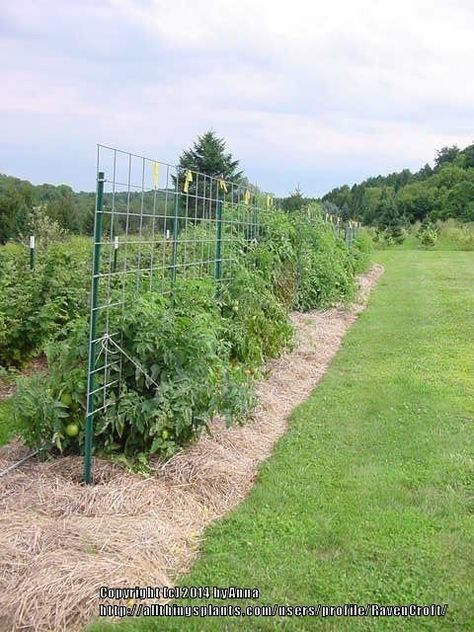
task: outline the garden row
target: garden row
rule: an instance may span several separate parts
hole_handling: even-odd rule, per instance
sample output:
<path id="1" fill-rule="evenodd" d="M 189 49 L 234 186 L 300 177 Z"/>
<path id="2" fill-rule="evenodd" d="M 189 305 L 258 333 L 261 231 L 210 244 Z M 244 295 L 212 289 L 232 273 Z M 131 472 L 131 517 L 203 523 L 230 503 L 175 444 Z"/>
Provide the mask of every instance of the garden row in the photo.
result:
<path id="1" fill-rule="evenodd" d="M 293 340 L 289 312 L 292 308 L 303 311 L 349 301 L 356 290 L 355 275 L 369 264 L 371 240 L 362 232 L 350 248 L 323 219 L 302 212 L 289 214 L 274 210 L 261 213 L 256 241 L 249 242 L 240 236 L 226 240 L 231 250 L 227 253 L 233 271 L 226 283 L 216 283 L 210 269 L 193 278 L 179 276 L 171 286 L 167 270 L 145 274 L 144 284 L 119 285 L 111 291 L 137 293 L 125 312 L 109 325 L 119 334 L 124 350 L 152 379 L 147 379 L 127 357 L 122 359 L 120 386 L 107 392 L 107 411 L 95 417 L 95 451 L 145 464 L 151 452 L 169 456 L 200 433 L 216 414 L 230 422 L 243 420 L 254 404 L 254 382 L 266 359 L 279 355 Z M 32 273 L 14 248 L 3 249 L 0 279 L 0 358 L 3 363 L 20 365 L 32 352 L 46 352 L 49 374 L 21 379 L 13 407 L 16 426 L 28 445 L 68 453 L 81 451 L 84 438 L 90 263 L 90 242 L 79 237 L 46 248 Z"/>

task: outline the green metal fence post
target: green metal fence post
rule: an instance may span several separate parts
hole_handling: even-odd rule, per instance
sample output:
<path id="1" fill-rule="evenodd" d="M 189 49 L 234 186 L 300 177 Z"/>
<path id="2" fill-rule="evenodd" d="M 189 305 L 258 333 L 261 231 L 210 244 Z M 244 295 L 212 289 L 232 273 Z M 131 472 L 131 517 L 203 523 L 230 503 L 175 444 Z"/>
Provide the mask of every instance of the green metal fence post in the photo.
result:
<path id="1" fill-rule="evenodd" d="M 180 196 L 178 186 L 179 180 L 179 176 L 177 176 L 176 180 L 175 203 L 173 220 L 172 251 L 172 266 L 171 273 L 173 284 L 176 282 L 177 274 L 177 265 L 178 243 L 179 215 L 179 202 Z"/>
<path id="2" fill-rule="evenodd" d="M 216 211 L 216 244 L 215 261 L 216 259 L 215 276 L 216 280 L 220 280 L 222 277 L 222 235 L 223 213 L 223 207 L 224 201 L 219 199 L 218 193 L 217 192 Z"/>
<path id="3" fill-rule="evenodd" d="M 30 270 L 33 270 L 35 266 L 35 236 L 31 235 L 29 239 L 30 259 Z"/>
<path id="4" fill-rule="evenodd" d="M 89 351 L 87 397 L 87 409 L 85 429 L 84 460 L 84 484 L 92 484 L 92 446 L 93 436 L 94 406 L 95 368 L 97 352 L 97 343 L 96 339 L 97 331 L 97 315 L 101 249 L 103 214 L 103 197 L 105 177 L 103 172 L 98 172 L 97 185 L 97 194 L 96 209 L 94 221 L 94 243 L 93 266 L 90 319 Z"/>

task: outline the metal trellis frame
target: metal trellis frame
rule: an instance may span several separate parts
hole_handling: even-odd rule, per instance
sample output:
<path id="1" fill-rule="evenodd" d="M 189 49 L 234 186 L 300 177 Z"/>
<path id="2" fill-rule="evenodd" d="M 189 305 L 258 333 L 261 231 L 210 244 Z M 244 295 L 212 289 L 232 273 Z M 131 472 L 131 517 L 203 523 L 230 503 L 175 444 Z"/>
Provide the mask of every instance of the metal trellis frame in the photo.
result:
<path id="1" fill-rule="evenodd" d="M 97 145 L 97 187 L 94 223 L 93 263 L 91 291 L 87 401 L 84 450 L 84 483 L 91 483 L 94 425 L 120 393 L 123 363 L 127 356 L 120 329 L 124 316 L 137 297 L 148 291 L 155 291 L 164 295 L 172 293 L 177 280 L 212 278 L 219 284 L 225 283 L 232 278 L 237 253 L 245 244 L 254 241 L 258 235 L 260 210 L 268 205 L 268 197 L 260 194 L 256 188 L 194 171 L 104 145 Z"/>

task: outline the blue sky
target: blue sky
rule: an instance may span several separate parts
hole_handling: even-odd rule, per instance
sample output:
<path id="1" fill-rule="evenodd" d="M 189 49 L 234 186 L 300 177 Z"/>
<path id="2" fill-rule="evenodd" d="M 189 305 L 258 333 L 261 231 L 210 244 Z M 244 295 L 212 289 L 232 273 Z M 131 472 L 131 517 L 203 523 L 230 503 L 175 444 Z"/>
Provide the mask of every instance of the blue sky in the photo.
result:
<path id="1" fill-rule="evenodd" d="M 248 178 L 265 189 L 284 196 L 298 184 L 306 195 L 322 195 L 333 187 L 407 167 L 416 169 L 433 159 L 436 148 L 449 144 L 467 145 L 474 140 L 474 5 L 471 0 L 363 1 L 332 0 L 329 4 L 303 0 L 291 4 L 265 0 L 193 0 L 169 0 L 35 1 L 18 0 L 2 6 L 0 20 L 0 171 L 36 182 L 67 183 L 77 189 L 92 190 L 95 185 L 95 144 L 99 142 L 172 163 L 197 135 L 211 128 L 227 139 L 229 149 L 239 158 Z"/>

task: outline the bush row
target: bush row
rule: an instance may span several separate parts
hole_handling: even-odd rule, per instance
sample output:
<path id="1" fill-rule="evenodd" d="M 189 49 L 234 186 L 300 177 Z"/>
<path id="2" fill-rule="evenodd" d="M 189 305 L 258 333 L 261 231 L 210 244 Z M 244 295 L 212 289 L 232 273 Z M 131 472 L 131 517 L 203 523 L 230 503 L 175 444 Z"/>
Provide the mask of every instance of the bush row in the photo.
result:
<path id="1" fill-rule="evenodd" d="M 290 309 L 308 310 L 350 300 L 355 295 L 355 274 L 368 266 L 371 250 L 371 239 L 362 232 L 349 249 L 335 233 L 332 227 L 316 217 L 310 220 L 304 212 L 288 214 L 274 210 L 262 213 L 257 240 L 234 249 L 231 278 L 227 283 L 217 285 L 211 276 L 186 280 L 178 278 L 171 293 L 143 290 L 131 301 L 125 314 L 110 325 L 119 333 L 122 346 L 134 362 L 122 356 L 122 372 L 116 386 L 107 390 L 107 411 L 95 417 L 95 451 L 143 464 L 153 452 L 167 457 L 200 434 L 216 415 L 230 423 L 244 421 L 254 404 L 254 382 L 266 359 L 277 356 L 291 344 L 293 333 L 289 318 Z M 16 422 L 26 443 L 52 451 L 79 452 L 84 440 L 87 345 L 88 337 L 87 318 L 81 306 L 77 316 L 62 324 L 60 335 L 52 336 L 45 346 L 49 369 L 48 375 L 20 380 L 14 408 Z M 75 304 L 82 304 L 83 296 Z"/>
<path id="2" fill-rule="evenodd" d="M 452 219 L 433 222 L 428 221 L 418 222 L 408 228 L 400 226 L 380 231 L 370 229 L 375 247 L 382 249 L 403 244 L 404 248 L 416 248 L 446 250 L 474 250 L 474 223 L 461 223 Z"/>
<path id="3" fill-rule="evenodd" d="M 20 367 L 30 357 L 39 353 L 49 340 L 59 334 L 67 323 L 76 318 L 78 314 L 85 314 L 87 310 L 90 281 L 90 240 L 77 238 L 75 240 L 50 245 L 39 252 L 34 270 L 30 270 L 28 249 L 13 244 L 0 248 L 0 365 Z"/>

